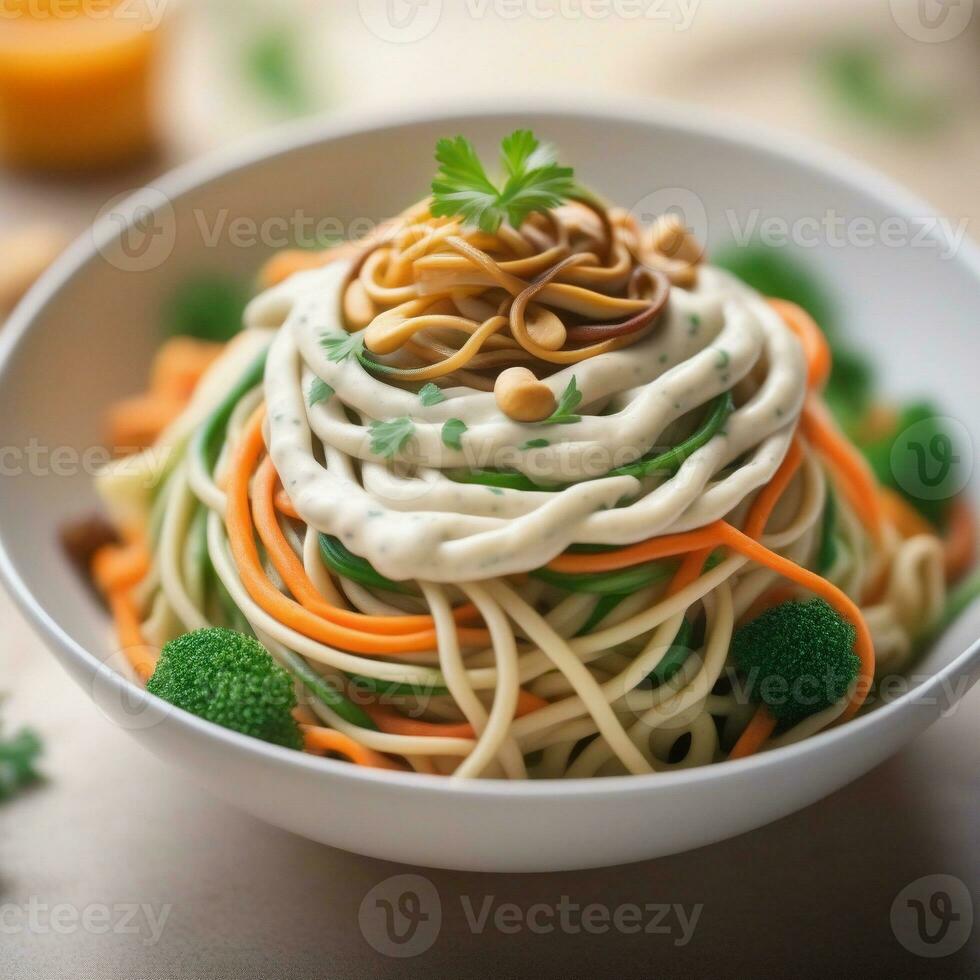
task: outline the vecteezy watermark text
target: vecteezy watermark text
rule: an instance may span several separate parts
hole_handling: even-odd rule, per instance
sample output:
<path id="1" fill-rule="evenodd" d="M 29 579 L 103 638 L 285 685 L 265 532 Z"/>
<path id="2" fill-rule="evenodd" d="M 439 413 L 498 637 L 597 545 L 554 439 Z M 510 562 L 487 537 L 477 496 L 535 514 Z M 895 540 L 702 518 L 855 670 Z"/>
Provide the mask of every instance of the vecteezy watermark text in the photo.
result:
<path id="1" fill-rule="evenodd" d="M 141 30 L 152 31 L 160 26 L 172 0 L 0 0 L 0 20 L 12 21 L 21 19 L 37 21 L 52 20 L 72 20 L 84 16 L 87 21 L 101 21 L 128 22 L 139 26 Z"/>
<path id="2" fill-rule="evenodd" d="M 464 0 L 465 9 L 471 18 L 481 20 L 491 16 L 508 21 L 526 18 L 543 21 L 558 19 L 573 21 L 601 21 L 614 19 L 651 22 L 670 27 L 678 32 L 690 29 L 702 0 Z"/>
<path id="3" fill-rule="evenodd" d="M 126 935 L 141 936 L 145 945 L 150 946 L 159 942 L 172 909 L 170 904 L 154 905 L 150 903 L 91 903 L 81 906 L 68 903 L 49 904 L 32 896 L 25 904 L 0 903 L 0 936 L 27 933 L 34 935 L 69 935 L 81 932 L 97 935 Z"/>
<path id="4" fill-rule="evenodd" d="M 493 18 L 508 23 L 523 19 L 547 22 L 556 20 L 598 22 L 616 19 L 631 22 L 644 22 L 677 32 L 690 30 L 702 0 L 464 0 L 456 9 L 473 21 L 483 21 Z M 370 32 L 383 41 L 398 44 L 407 44 L 422 41 L 433 33 L 441 22 L 444 11 L 444 0 L 358 0 L 361 19 Z"/>
<path id="5" fill-rule="evenodd" d="M 529 934 L 535 936 L 559 933 L 566 935 L 600 935 L 609 934 L 661 936 L 678 948 L 687 946 L 693 938 L 704 911 L 703 903 L 652 902 L 611 904 L 599 902 L 578 902 L 563 894 L 555 901 L 539 901 L 525 904 L 500 900 L 493 893 L 474 898 L 464 893 L 459 899 L 464 924 L 473 936 L 495 932 L 505 935 Z M 430 949 L 438 939 L 444 915 L 443 904 L 432 880 L 417 874 L 401 874 L 382 880 L 366 893 L 359 908 L 358 921 L 363 936 L 372 948 L 386 956 L 404 958 L 418 956 Z"/>
<path id="6" fill-rule="evenodd" d="M 689 907 L 679 903 L 623 903 L 613 906 L 598 902 L 580 903 L 563 894 L 556 903 L 538 902 L 524 906 L 514 902 L 499 902 L 494 895 L 486 895 L 477 903 L 464 894 L 460 900 L 466 923 L 471 932 L 477 935 L 492 931 L 510 935 L 526 932 L 541 936 L 555 933 L 600 935 L 608 933 L 658 935 L 670 937 L 674 946 L 683 947 L 690 944 L 704 908 L 702 902 Z"/>
<path id="7" fill-rule="evenodd" d="M 744 246 L 756 240 L 767 246 L 777 248 L 792 245 L 803 249 L 820 247 L 869 249 L 878 245 L 888 248 L 927 248 L 939 251 L 939 258 L 946 260 L 956 255 L 968 231 L 969 219 L 965 217 L 955 222 L 949 218 L 933 215 L 911 218 L 895 215 L 877 219 L 865 215 L 849 216 L 830 209 L 822 214 L 801 216 L 791 220 L 775 215 L 763 216 L 761 209 L 754 209 L 742 214 L 733 209 L 726 209 L 725 216 L 731 236 L 736 245 Z"/>
<path id="8" fill-rule="evenodd" d="M 91 477 L 99 475 L 110 462 L 116 461 L 119 468 L 132 474 L 142 488 L 149 489 L 159 484 L 170 460 L 169 449 L 161 448 L 117 445 L 112 447 L 99 445 L 82 448 L 65 445 L 50 446 L 33 437 L 23 445 L 0 445 L 0 477 L 71 478 L 80 475 Z"/>

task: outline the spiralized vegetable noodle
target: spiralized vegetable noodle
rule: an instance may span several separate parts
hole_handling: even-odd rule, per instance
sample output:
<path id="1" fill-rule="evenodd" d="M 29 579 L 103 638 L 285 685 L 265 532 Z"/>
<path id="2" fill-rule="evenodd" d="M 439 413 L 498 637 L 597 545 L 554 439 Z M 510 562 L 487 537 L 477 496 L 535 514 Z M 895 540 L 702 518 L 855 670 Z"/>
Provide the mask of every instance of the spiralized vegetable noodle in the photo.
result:
<path id="1" fill-rule="evenodd" d="M 117 515 L 124 497 L 142 517 L 126 528 L 129 552 L 106 550 L 97 573 L 141 674 L 152 674 L 156 650 L 176 635 L 216 624 L 253 634 L 298 683 L 307 749 L 373 765 L 460 777 L 575 778 L 703 765 L 803 739 L 858 712 L 876 675 L 905 667 L 924 628 L 938 617 L 945 598 L 944 547 L 934 528 L 910 518 L 878 485 L 858 453 L 832 422 L 820 398 L 831 361 L 818 327 L 792 304 L 773 303 L 702 259 L 699 247 L 668 221 L 643 229 L 628 213 L 579 192 L 490 232 L 424 201 L 384 225 L 370 241 L 279 259 L 266 271 L 273 283 L 246 311 L 246 330 L 212 363 L 189 405 L 156 444 L 168 451 L 168 476 L 151 501 L 133 501 L 126 480 L 139 460 L 113 464 L 98 481 Z M 761 657 L 745 624 L 773 624 L 789 658 L 832 654 L 799 649 L 798 618 L 820 615 L 854 667 L 835 692 L 785 711 L 751 685 L 750 658 Z"/>

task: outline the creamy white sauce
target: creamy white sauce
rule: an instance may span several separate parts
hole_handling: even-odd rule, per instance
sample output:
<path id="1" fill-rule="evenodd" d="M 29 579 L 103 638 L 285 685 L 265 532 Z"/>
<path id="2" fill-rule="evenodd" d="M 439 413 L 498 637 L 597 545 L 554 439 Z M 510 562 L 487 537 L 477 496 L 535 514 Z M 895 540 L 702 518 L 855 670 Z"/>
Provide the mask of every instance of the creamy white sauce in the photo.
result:
<path id="1" fill-rule="evenodd" d="M 492 394 L 456 388 L 440 404 L 424 407 L 417 396 L 372 375 L 352 356 L 339 363 L 330 360 L 320 342 L 324 336 L 341 336 L 340 291 L 348 266 L 337 263 L 293 278 L 252 303 L 247 319 L 253 324 L 285 319 L 270 350 L 265 379 L 270 453 L 297 511 L 309 525 L 336 536 L 390 578 L 448 582 L 473 581 L 537 568 L 575 542 L 623 545 L 655 535 L 699 526 L 729 514 L 750 492 L 769 481 L 788 449 L 805 394 L 806 363 L 799 342 L 760 296 L 720 270 L 704 267 L 696 291 L 673 289 L 668 310 L 649 336 L 633 346 L 571 365 L 546 380 L 557 398 L 573 377 L 582 395 L 580 422 L 557 426 L 521 425 L 501 416 Z M 766 373 L 754 396 L 729 417 L 721 432 L 688 458 L 672 479 L 639 481 L 629 476 L 593 478 L 647 453 L 679 418 L 703 416 L 709 402 L 757 368 L 762 362 Z M 524 492 L 453 482 L 442 470 L 472 466 L 514 469 L 541 483 L 574 484 L 558 492 Z M 411 418 L 414 436 L 392 463 L 371 452 L 370 421 Z M 441 427 L 452 417 L 467 424 L 460 451 L 443 444 Z M 318 376 L 336 393 L 310 409 L 307 391 Z M 717 479 L 719 471 L 747 452 L 751 455 L 731 474 Z M 530 440 L 548 439 L 549 445 L 521 450 Z M 587 414 L 599 406 L 611 406 L 610 414 Z M 350 422 L 345 407 L 356 413 L 359 423 Z M 313 451 L 322 442 L 324 463 Z"/>

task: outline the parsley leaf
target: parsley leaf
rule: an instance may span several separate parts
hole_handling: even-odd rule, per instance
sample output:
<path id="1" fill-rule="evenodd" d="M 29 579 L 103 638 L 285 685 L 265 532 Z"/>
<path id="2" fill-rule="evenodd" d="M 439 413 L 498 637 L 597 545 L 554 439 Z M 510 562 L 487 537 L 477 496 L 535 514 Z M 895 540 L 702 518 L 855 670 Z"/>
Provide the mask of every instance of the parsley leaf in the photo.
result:
<path id="1" fill-rule="evenodd" d="M 321 402 L 329 400 L 335 393 L 333 388 L 320 378 L 315 378 L 311 383 L 308 394 L 308 403 L 311 408 Z"/>
<path id="2" fill-rule="evenodd" d="M 508 177 L 517 176 L 529 169 L 535 169 L 557 163 L 553 147 L 547 145 L 541 145 L 530 130 L 517 130 L 502 140 L 501 145 L 502 160 Z"/>
<path id="3" fill-rule="evenodd" d="M 343 334 L 339 335 L 325 335 L 320 339 L 320 343 L 330 361 L 340 363 L 352 355 L 358 356 L 363 352 L 364 342 L 362 335 L 350 334 Z"/>
<path id="4" fill-rule="evenodd" d="M 453 418 L 448 420 L 444 425 L 442 429 L 441 436 L 443 442 L 447 447 L 458 450 L 462 450 L 461 441 L 461 437 L 467 430 L 466 424 L 460 419 Z"/>
<path id="5" fill-rule="evenodd" d="M 571 168 L 559 166 L 552 148 L 541 144 L 530 130 L 517 130 L 502 141 L 501 153 L 506 179 L 501 190 L 490 180 L 472 144 L 462 136 L 437 141 L 436 156 L 440 168 L 432 184 L 433 201 L 431 211 L 434 216 L 459 216 L 488 233 L 495 233 L 505 219 L 517 229 L 531 213 L 551 210 L 578 192 Z"/>
<path id="6" fill-rule="evenodd" d="M 494 209 L 499 192 L 487 176 L 472 144 L 461 135 L 453 139 L 441 138 L 437 143 L 435 157 L 441 168 L 432 184 L 434 199 L 431 211 L 434 216 L 446 216 L 461 215 L 465 220 L 476 224 L 484 230 L 496 230 L 502 219 Z"/>
<path id="7" fill-rule="evenodd" d="M 537 438 L 528 441 L 518 448 L 523 451 L 538 448 L 542 448 L 550 445 L 549 440 L 542 438 Z"/>
<path id="8" fill-rule="evenodd" d="M 433 383 L 429 382 L 417 393 L 422 405 L 428 407 L 438 404 L 446 400 L 443 392 L 441 388 Z"/>
<path id="9" fill-rule="evenodd" d="M 402 449 L 414 433 L 414 425 L 410 418 L 402 417 L 391 420 L 371 422 L 369 427 L 371 438 L 371 451 L 376 454 L 387 458 L 391 458 Z"/>
<path id="10" fill-rule="evenodd" d="M 555 412 L 539 424 L 547 425 L 552 424 L 569 424 L 581 421 L 581 416 L 574 413 L 582 399 L 582 394 L 577 388 L 574 374 L 559 399 Z"/>

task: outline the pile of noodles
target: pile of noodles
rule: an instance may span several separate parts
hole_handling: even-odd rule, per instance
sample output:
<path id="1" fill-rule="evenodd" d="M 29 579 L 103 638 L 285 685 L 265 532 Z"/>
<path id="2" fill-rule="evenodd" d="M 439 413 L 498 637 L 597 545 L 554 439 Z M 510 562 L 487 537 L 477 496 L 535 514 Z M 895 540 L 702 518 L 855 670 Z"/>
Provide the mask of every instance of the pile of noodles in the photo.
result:
<path id="1" fill-rule="evenodd" d="M 880 672 L 902 669 L 922 626 L 936 618 L 945 595 L 941 543 L 929 533 L 905 537 L 857 491 L 862 482 L 825 448 L 819 355 L 798 310 L 775 307 L 724 273 L 701 263 L 698 249 L 668 226 L 641 229 L 630 215 L 584 199 L 489 235 L 430 214 L 424 202 L 383 227 L 368 241 L 278 259 L 266 272 L 272 286 L 249 307 L 245 332 L 227 347 L 166 439 L 169 471 L 149 521 L 152 565 L 132 593 L 142 639 L 150 647 L 211 623 L 249 630 L 300 680 L 314 676 L 370 717 L 368 728 L 303 684 L 306 719 L 406 768 L 458 777 L 576 777 L 657 771 L 726 759 L 758 709 L 733 682 L 730 653 L 733 630 L 772 596 L 804 595 L 809 589 L 734 546 L 708 546 L 696 561 L 690 549 L 603 575 L 575 572 L 577 559 L 725 524 L 828 586 L 856 608 Z M 572 408 L 558 419 L 530 425 L 502 416 L 492 391 L 499 372 L 525 366 Z M 862 695 L 849 695 L 767 740 L 767 747 L 800 740 L 854 713 Z M 761 528 L 750 527 L 755 504 L 770 510 Z M 833 548 L 826 547 L 831 503 Z"/>

